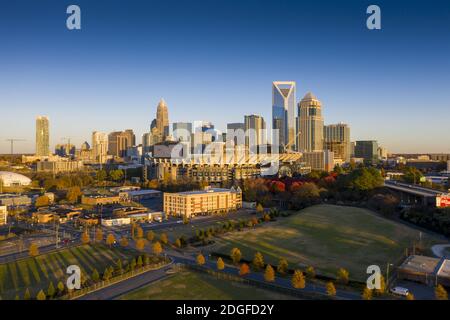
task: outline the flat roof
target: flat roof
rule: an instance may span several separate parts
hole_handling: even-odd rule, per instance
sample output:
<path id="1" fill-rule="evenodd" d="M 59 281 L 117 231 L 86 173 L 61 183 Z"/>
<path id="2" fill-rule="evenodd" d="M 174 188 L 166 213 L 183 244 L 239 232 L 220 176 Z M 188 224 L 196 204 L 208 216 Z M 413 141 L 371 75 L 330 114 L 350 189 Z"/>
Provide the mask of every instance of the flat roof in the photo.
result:
<path id="1" fill-rule="evenodd" d="M 438 272 L 438 276 L 450 278 L 450 260 L 446 259 L 442 262 L 442 264 Z"/>
<path id="2" fill-rule="evenodd" d="M 187 195 L 204 194 L 212 193 L 225 192 L 237 192 L 234 190 L 223 188 L 209 188 L 211 189 L 203 190 L 197 190 L 181 192 L 175 193 L 176 194 L 183 195 Z"/>
<path id="3" fill-rule="evenodd" d="M 151 190 L 139 190 L 125 191 L 121 191 L 121 193 L 127 193 L 128 195 L 135 196 L 150 194 L 155 193 L 161 193 L 161 191 L 157 190 L 149 189 Z"/>
<path id="4" fill-rule="evenodd" d="M 417 255 L 413 255 L 408 257 L 405 261 L 400 267 L 401 269 L 412 272 L 423 273 L 434 273 L 436 268 L 438 265 L 441 259 L 430 257 Z"/>

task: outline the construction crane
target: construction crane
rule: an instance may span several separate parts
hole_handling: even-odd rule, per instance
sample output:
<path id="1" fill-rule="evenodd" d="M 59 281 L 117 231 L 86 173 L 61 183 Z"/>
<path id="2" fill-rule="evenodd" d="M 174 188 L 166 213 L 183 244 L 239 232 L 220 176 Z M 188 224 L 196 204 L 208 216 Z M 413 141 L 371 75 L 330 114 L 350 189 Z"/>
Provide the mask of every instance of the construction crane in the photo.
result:
<path id="1" fill-rule="evenodd" d="M 6 141 L 10 142 L 11 161 L 11 163 L 13 158 L 14 152 L 14 143 L 17 142 L 22 141 L 26 141 L 25 139 L 21 139 L 9 138 L 11 139 L 6 139 Z"/>

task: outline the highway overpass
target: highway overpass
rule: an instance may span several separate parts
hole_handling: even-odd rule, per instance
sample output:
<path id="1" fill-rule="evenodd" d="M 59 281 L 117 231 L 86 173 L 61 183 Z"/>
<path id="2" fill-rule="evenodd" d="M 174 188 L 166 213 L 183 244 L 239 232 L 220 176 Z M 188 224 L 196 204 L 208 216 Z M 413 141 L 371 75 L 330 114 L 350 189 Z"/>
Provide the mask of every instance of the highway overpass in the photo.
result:
<path id="1" fill-rule="evenodd" d="M 420 204 L 430 206 L 436 206 L 441 201 L 437 201 L 444 197 L 450 196 L 445 192 L 441 191 L 409 184 L 393 181 L 386 180 L 384 186 L 398 193 L 402 204 Z"/>

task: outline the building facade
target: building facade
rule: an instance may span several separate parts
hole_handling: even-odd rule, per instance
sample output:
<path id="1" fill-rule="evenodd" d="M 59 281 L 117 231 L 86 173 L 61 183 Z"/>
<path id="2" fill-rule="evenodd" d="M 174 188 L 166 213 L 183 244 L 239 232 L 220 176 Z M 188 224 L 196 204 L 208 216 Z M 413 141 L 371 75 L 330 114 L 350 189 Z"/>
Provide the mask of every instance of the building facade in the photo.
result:
<path id="1" fill-rule="evenodd" d="M 98 163 L 106 163 L 107 159 L 108 151 L 108 136 L 106 133 L 94 131 L 92 134 L 92 144 L 93 160 Z"/>
<path id="2" fill-rule="evenodd" d="M 44 157 L 50 155 L 49 136 L 49 121 L 48 117 L 44 116 L 38 116 L 36 119 L 36 150 L 35 155 Z"/>
<path id="3" fill-rule="evenodd" d="M 7 218 L 8 214 L 7 207 L 5 206 L 0 206 L 0 226 L 3 225 L 7 224 Z"/>
<path id="4" fill-rule="evenodd" d="M 169 137 L 169 125 L 168 108 L 164 99 L 161 98 L 160 102 L 159 102 L 157 107 L 156 122 L 156 127 L 161 136 L 161 141 L 165 141 L 167 137 L 168 135 Z"/>
<path id="5" fill-rule="evenodd" d="M 300 133 L 297 139 L 300 151 L 305 152 L 311 152 L 322 151 L 324 146 L 324 121 L 322 115 L 322 109 L 321 102 L 309 91 L 298 104 L 298 111 L 297 126 Z"/>
<path id="6" fill-rule="evenodd" d="M 349 162 L 351 157 L 350 128 L 346 124 L 341 123 L 337 124 L 333 124 L 324 126 L 324 149 L 332 151 L 334 154 L 334 160 L 342 160 L 342 162 Z"/>
<path id="7" fill-rule="evenodd" d="M 36 164 L 36 171 L 39 172 L 50 172 L 54 174 L 60 173 L 63 172 L 73 172 L 83 170 L 84 166 L 82 161 L 63 160 L 65 161 L 38 161 Z"/>
<path id="8" fill-rule="evenodd" d="M 238 209 L 242 207 L 242 192 L 239 187 L 236 190 L 233 186 L 231 189 L 207 188 L 204 189 L 206 190 L 175 193 L 164 193 L 164 211 L 166 215 L 185 217 L 189 218 L 198 215 L 205 215 L 227 213 Z"/>
<path id="9" fill-rule="evenodd" d="M 173 136 L 176 141 L 184 142 L 188 142 L 191 140 L 192 128 L 192 123 L 186 122 L 176 122 L 172 124 L 173 132 Z"/>
<path id="10" fill-rule="evenodd" d="M 274 130 L 278 130 L 278 136 L 273 136 L 272 142 L 279 145 L 282 151 L 285 149 L 294 150 L 296 149 L 296 143 L 295 139 L 296 135 L 295 112 L 296 96 L 296 83 L 293 81 L 275 81 L 272 85 L 272 127 Z"/>
<path id="11" fill-rule="evenodd" d="M 124 131 L 111 132 L 108 136 L 108 154 L 113 156 L 122 158 L 126 157 L 127 149 L 135 145 L 136 144 L 135 137 L 134 133 L 132 129 L 128 129 Z"/>
<path id="12" fill-rule="evenodd" d="M 266 124 L 263 117 L 256 115 L 244 115 L 245 135 L 245 144 L 246 148 L 248 148 L 250 152 L 257 153 L 257 147 L 261 145 L 266 144 L 267 141 L 266 136 Z"/>
<path id="13" fill-rule="evenodd" d="M 323 150 L 325 151 L 304 152 L 301 159 L 307 166 L 311 167 L 311 170 L 325 171 L 329 172 L 333 170 L 334 166 L 334 153 L 329 150 Z"/>
<path id="14" fill-rule="evenodd" d="M 378 161 L 378 145 L 377 141 L 372 140 L 368 140 L 366 141 L 356 141 L 355 146 L 355 157 L 358 158 L 363 158 L 365 162 L 370 162 L 370 163 Z"/>

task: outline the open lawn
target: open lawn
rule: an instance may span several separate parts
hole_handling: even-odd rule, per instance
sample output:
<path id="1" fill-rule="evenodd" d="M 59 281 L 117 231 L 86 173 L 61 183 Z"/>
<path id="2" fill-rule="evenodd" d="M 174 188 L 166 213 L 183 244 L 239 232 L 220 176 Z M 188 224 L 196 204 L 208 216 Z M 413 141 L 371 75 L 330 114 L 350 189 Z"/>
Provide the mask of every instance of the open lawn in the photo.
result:
<path id="1" fill-rule="evenodd" d="M 382 218 L 368 210 L 359 208 L 329 205 L 316 205 L 302 210 L 287 217 L 280 217 L 277 221 L 259 225 L 255 228 L 228 234 L 217 240 L 216 244 L 209 250 L 228 254 L 234 246 L 241 250 L 244 259 L 252 260 L 255 252 L 259 251 L 264 255 L 266 262 L 276 265 L 280 257 L 288 260 L 291 268 L 298 266 L 313 266 L 319 273 L 334 276 L 341 266 L 350 272 L 350 279 L 363 280 L 367 278 L 366 269 L 369 265 L 379 265 L 384 272 L 388 263 L 396 263 L 405 253 L 405 248 L 412 246 L 413 242 L 419 243 L 419 231 L 393 221 Z M 428 234 L 422 234 L 422 245 L 428 249 L 433 244 L 443 242 Z"/>
<path id="2" fill-rule="evenodd" d="M 247 285 L 226 280 L 220 280 L 210 275 L 206 274 L 188 271 L 182 271 L 170 277 L 148 285 L 119 297 L 122 300 L 225 300 L 238 299 L 242 300 L 249 299 L 265 300 L 272 299 L 293 299 L 293 297 L 284 295 L 274 292 L 253 287 Z"/>
<path id="3" fill-rule="evenodd" d="M 78 265 L 82 271 L 82 275 L 86 275 L 89 278 L 94 268 L 101 274 L 107 266 L 114 265 L 118 259 L 129 259 L 133 256 L 132 251 L 128 252 L 118 248 L 112 248 L 102 245 L 88 246 L 89 245 L 73 247 L 56 252 L 46 254 L 0 265 L 0 296 L 4 299 L 13 299 L 17 294 L 21 300 L 26 289 L 28 287 L 33 298 L 41 288 L 46 292 L 51 280 L 55 287 L 59 281 L 65 282 L 67 278 L 66 270 L 69 265 Z"/>

